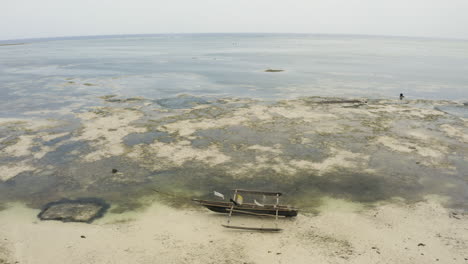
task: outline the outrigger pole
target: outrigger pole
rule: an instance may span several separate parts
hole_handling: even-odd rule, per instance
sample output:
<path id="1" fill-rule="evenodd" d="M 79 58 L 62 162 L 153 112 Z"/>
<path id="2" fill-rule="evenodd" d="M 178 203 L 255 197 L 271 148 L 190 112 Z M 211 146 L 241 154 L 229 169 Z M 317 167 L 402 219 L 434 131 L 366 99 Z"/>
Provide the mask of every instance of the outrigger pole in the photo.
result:
<path id="1" fill-rule="evenodd" d="M 233 211 L 233 207 L 234 208 L 237 195 L 237 188 L 234 192 L 234 196 L 232 200 L 232 203 L 228 217 L 227 225 L 229 226 L 231 217 Z"/>
<path id="2" fill-rule="evenodd" d="M 278 227 L 278 222 L 279 200 L 279 196 L 283 194 L 276 192 L 271 192 L 251 191 L 239 189 L 234 189 L 234 196 L 231 200 L 232 204 L 229 210 L 228 220 L 227 221 L 227 225 L 221 225 L 224 227 L 233 229 L 250 230 L 255 231 L 274 232 L 278 232 L 283 230 Z M 276 203 L 274 206 L 276 210 L 276 214 L 274 215 L 261 214 L 239 210 L 235 210 L 234 208 L 237 204 L 237 193 L 241 193 L 260 194 L 267 196 L 276 196 Z M 268 216 L 275 217 L 275 228 L 265 228 L 253 227 L 231 226 L 230 223 L 231 217 L 233 212 L 251 215 L 262 216 Z"/>

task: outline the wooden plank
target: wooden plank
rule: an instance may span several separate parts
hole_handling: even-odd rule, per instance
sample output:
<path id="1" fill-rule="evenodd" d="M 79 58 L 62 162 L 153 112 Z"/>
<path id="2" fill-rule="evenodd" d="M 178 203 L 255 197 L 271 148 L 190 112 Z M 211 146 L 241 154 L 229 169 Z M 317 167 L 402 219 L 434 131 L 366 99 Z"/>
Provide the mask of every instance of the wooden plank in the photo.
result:
<path id="1" fill-rule="evenodd" d="M 236 189 L 232 191 L 236 191 L 240 193 L 247 193 L 256 194 L 260 194 L 268 196 L 280 196 L 283 194 L 280 192 L 266 192 L 262 191 L 246 190 L 240 189 Z"/>
<path id="2" fill-rule="evenodd" d="M 226 228 L 236 229 L 247 230 L 257 231 L 274 232 L 279 232 L 283 230 L 280 228 L 265 228 L 247 227 L 235 226 L 225 225 L 221 225 Z"/>
<path id="3" fill-rule="evenodd" d="M 260 216 L 264 216 L 275 217 L 275 215 L 267 214 L 260 214 L 246 211 L 238 210 L 232 210 L 233 212 L 245 214 Z M 226 211 L 230 211 L 230 209 L 228 208 L 226 208 Z"/>

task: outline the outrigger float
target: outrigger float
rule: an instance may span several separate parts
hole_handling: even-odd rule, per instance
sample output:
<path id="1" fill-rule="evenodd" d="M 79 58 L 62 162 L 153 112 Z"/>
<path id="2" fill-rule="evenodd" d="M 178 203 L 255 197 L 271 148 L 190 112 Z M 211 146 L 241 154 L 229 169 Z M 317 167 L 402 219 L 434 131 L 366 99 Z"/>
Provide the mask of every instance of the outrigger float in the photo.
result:
<path id="1" fill-rule="evenodd" d="M 277 227 L 277 221 L 279 217 L 293 217 L 298 215 L 298 209 L 292 207 L 279 204 L 279 197 L 283 194 L 280 192 L 268 192 L 237 189 L 233 189 L 233 198 L 230 198 L 230 202 L 212 201 L 196 199 L 191 199 L 194 201 L 212 211 L 220 213 L 228 213 L 228 217 L 227 224 L 222 226 L 227 228 L 260 231 L 278 232 L 283 230 Z M 251 227 L 236 226 L 230 225 L 232 214 L 242 214 L 265 217 L 275 217 L 275 228 Z M 268 196 L 272 196 L 276 197 L 276 204 L 261 204 L 254 199 L 254 203 L 243 203 L 243 197 L 239 194 L 247 194 Z M 215 192 L 215 195 L 224 199 L 224 195 Z"/>

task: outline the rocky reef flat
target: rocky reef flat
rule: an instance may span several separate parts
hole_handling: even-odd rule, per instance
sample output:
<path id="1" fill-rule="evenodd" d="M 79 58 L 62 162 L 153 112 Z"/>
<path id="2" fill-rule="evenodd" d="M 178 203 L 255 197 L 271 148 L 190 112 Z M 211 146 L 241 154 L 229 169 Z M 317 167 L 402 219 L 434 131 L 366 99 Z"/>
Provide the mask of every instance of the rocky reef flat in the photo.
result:
<path id="1" fill-rule="evenodd" d="M 179 204 L 187 197 L 203 195 L 213 189 L 226 191 L 233 187 L 279 189 L 287 192 L 290 201 L 313 211 L 318 197 L 329 196 L 369 203 L 382 201 L 398 197 L 408 201 L 417 201 L 426 195 L 441 195 L 447 197 L 447 206 L 462 207 L 466 204 L 468 141 L 467 107 L 461 103 L 448 101 L 408 100 L 379 100 L 308 97 L 291 100 L 265 101 L 241 98 L 207 98 L 184 95 L 162 100 L 153 100 L 142 98 L 120 98 L 114 95 L 103 96 L 101 106 L 62 109 L 55 112 L 31 113 L 27 119 L 0 119 L 1 201 L 21 201 L 36 207 L 61 198 L 102 197 L 124 210 L 139 204 L 139 198 L 154 194 L 154 189 L 182 195 Z M 116 192 L 124 192 L 128 197 L 124 202 Z"/>

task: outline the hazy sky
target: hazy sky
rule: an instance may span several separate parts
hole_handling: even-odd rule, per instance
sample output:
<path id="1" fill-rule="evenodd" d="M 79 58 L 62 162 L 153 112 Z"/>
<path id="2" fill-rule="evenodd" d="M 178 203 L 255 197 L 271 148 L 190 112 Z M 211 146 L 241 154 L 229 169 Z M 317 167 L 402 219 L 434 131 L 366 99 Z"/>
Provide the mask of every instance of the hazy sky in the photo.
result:
<path id="1" fill-rule="evenodd" d="M 383 35 L 417 36 L 457 38 L 468 38 L 468 0 L 285 0 L 281 1 L 277 0 L 0 0 L 0 39 L 8 39 L 63 36 L 125 34 L 168 33 L 213 32 L 273 32 L 296 33 L 332 33 Z"/>

